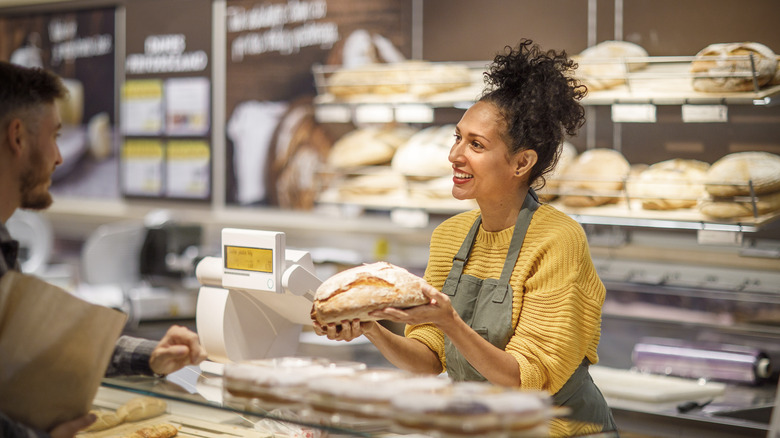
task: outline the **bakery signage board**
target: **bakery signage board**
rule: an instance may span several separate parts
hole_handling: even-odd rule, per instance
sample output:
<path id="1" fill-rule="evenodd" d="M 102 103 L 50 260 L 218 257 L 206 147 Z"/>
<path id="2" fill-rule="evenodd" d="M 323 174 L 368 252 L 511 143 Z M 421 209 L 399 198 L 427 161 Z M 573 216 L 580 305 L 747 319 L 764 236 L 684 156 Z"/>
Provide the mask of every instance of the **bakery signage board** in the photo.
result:
<path id="1" fill-rule="evenodd" d="M 171 199 L 208 200 L 211 194 L 211 152 L 212 34 L 212 2 L 208 0 L 135 0 L 127 3 L 125 10 L 127 24 L 124 63 L 125 80 L 122 85 L 120 121 L 124 144 L 136 145 L 145 142 L 155 142 L 162 154 L 154 157 L 154 163 L 145 155 L 123 154 L 121 158 L 133 161 L 120 163 L 122 169 L 144 167 L 149 174 L 132 176 L 125 172 L 123 176 L 122 195 L 136 197 L 162 197 Z M 154 174 L 155 184 L 148 184 Z"/>
<path id="2" fill-rule="evenodd" d="M 281 277 L 284 266 L 285 246 L 285 235 L 281 232 L 224 228 L 222 232 L 222 240 L 224 268 L 222 282 L 222 288 L 229 289 L 285 293 L 281 283 Z"/>
<path id="3" fill-rule="evenodd" d="M 656 110 L 656 106 L 652 104 L 615 104 L 611 106 L 611 111 L 612 121 L 618 123 L 624 122 L 631 123 L 654 123 L 657 121 Z"/>

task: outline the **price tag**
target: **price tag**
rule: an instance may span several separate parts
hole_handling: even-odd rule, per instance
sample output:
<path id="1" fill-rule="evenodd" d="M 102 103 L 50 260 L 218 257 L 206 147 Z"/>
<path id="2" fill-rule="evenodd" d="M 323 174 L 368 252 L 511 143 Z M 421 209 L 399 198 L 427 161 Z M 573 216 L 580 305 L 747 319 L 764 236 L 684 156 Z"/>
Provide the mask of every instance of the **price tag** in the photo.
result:
<path id="1" fill-rule="evenodd" d="M 737 231 L 706 230 L 698 230 L 697 235 L 697 241 L 699 244 L 722 245 L 728 245 L 741 246 L 743 234 Z"/>
<path id="2" fill-rule="evenodd" d="M 350 107 L 343 105 L 319 105 L 315 107 L 315 117 L 318 122 L 323 123 L 347 123 L 351 121 L 351 112 Z"/>
<path id="3" fill-rule="evenodd" d="M 682 107 L 682 122 L 692 123 L 728 122 L 728 110 L 726 105 L 698 105 L 684 104 Z"/>
<path id="4" fill-rule="evenodd" d="M 356 122 L 361 123 L 388 123 L 394 121 L 394 115 L 393 108 L 388 105 L 361 105 L 356 108 L 355 117 Z"/>
<path id="5" fill-rule="evenodd" d="M 656 123 L 656 106 L 652 104 L 614 104 L 611 108 L 612 121 L 615 122 L 652 123 Z"/>
<path id="6" fill-rule="evenodd" d="M 409 105 L 401 105 L 395 108 L 395 120 L 404 123 L 432 123 L 434 120 L 434 109 L 426 105 L 407 104 Z"/>

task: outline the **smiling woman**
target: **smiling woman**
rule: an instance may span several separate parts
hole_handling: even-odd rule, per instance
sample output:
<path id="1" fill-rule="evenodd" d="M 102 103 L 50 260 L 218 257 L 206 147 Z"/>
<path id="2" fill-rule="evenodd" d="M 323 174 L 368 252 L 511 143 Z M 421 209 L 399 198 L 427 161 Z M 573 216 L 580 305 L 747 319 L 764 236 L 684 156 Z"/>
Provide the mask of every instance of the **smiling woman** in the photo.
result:
<path id="1" fill-rule="evenodd" d="M 349 341 L 363 334 L 396 366 L 412 372 L 436 374 L 445 371 L 454 381 L 486 381 L 499 385 L 551 393 L 554 402 L 571 410 L 570 417 L 553 419 L 549 432 L 554 436 L 570 436 L 616 430 L 610 410 L 588 373 L 588 365 L 598 362 L 601 310 L 606 291 L 594 268 L 583 228 L 569 216 L 549 205 L 540 204 L 532 187 L 544 186 L 544 175 L 553 170 L 566 135 L 574 135 L 584 122 L 584 111 L 579 102 L 587 91 L 570 74 L 576 66 L 564 53 L 544 51 L 527 39 L 517 45 L 496 56 L 486 75 L 488 86 L 480 100 L 467 110 L 455 128 L 455 141 L 448 156 L 453 168 L 453 195 L 459 199 L 474 199 L 480 208 L 450 217 L 433 231 L 422 291 L 428 299 L 427 304 L 405 309 L 390 307 L 370 312 L 371 321 L 356 319 L 325 324 L 315 323 L 315 331 L 330 338 Z M 406 324 L 405 336 L 397 336 L 372 319 L 385 319 Z"/>

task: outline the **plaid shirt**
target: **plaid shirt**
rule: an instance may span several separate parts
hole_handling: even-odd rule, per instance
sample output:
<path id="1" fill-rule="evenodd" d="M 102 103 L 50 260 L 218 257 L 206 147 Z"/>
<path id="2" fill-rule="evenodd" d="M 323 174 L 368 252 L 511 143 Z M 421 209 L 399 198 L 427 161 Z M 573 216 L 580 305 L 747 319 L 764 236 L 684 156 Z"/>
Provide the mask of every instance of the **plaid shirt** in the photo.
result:
<path id="1" fill-rule="evenodd" d="M 132 375 L 154 375 L 149 365 L 150 356 L 157 342 L 128 336 L 123 336 L 118 339 L 105 376 Z M 5 225 L 0 221 L 0 277 L 10 270 L 20 271 L 18 259 L 18 241 L 12 239 Z M 13 420 L 0 412 L 0 438 L 48 438 L 49 434 L 43 431 L 35 430 Z"/>

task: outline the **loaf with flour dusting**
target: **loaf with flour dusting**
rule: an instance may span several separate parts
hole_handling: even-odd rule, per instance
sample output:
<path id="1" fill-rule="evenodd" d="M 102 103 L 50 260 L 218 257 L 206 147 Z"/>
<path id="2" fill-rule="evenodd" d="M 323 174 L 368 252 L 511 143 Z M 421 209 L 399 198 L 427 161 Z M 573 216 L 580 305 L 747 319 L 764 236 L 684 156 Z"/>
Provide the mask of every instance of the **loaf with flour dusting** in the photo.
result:
<path id="1" fill-rule="evenodd" d="M 425 280 L 398 266 L 385 262 L 376 262 L 355 267 L 341 272 L 329 278 L 321 284 L 315 293 L 312 317 L 321 323 L 338 322 L 357 319 L 365 321 L 378 319 L 369 315 L 372 311 L 389 307 L 406 308 L 426 304 L 430 301 L 422 291 Z"/>

